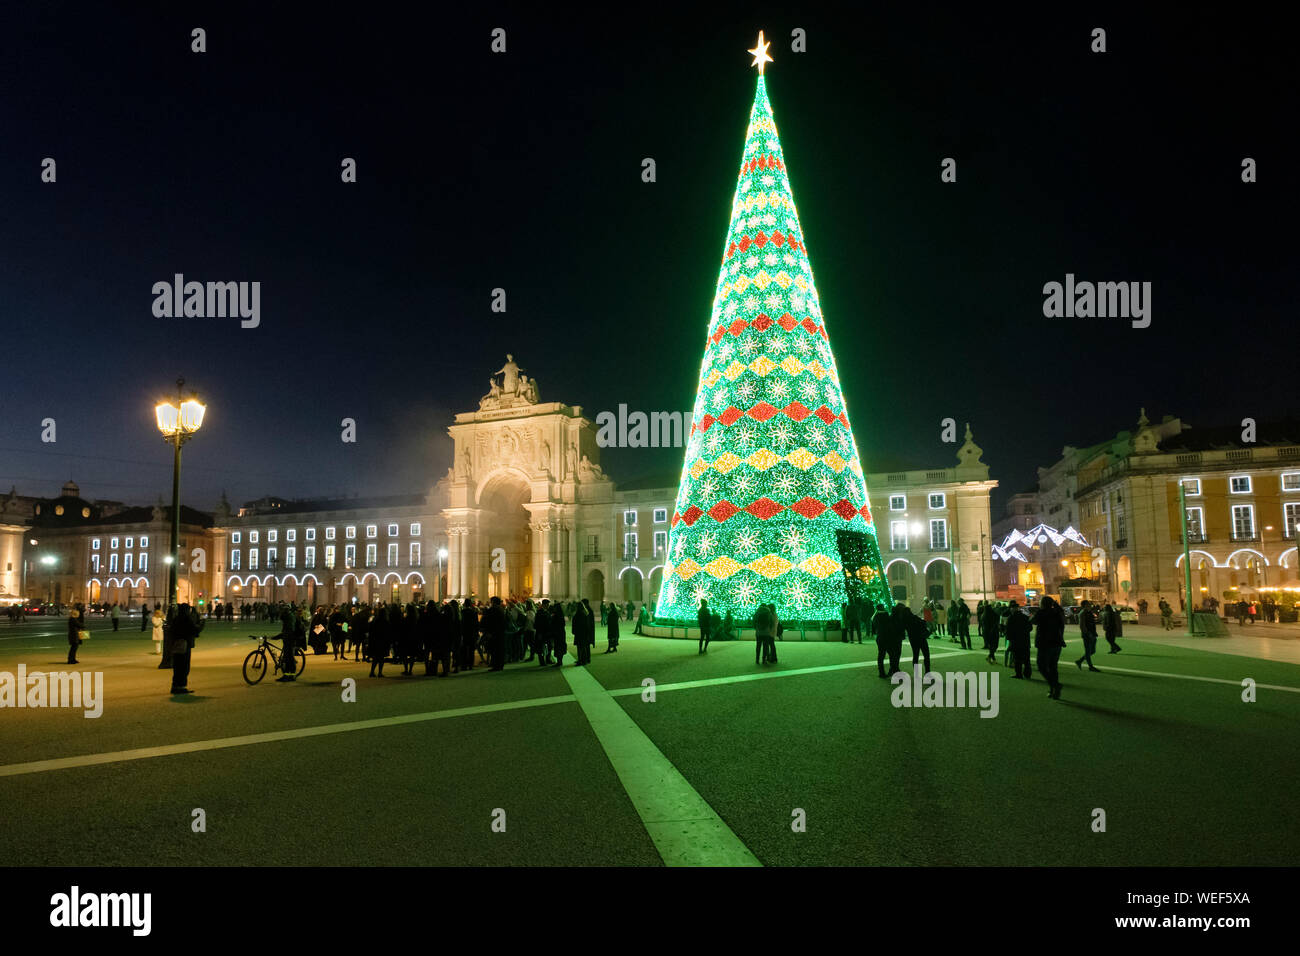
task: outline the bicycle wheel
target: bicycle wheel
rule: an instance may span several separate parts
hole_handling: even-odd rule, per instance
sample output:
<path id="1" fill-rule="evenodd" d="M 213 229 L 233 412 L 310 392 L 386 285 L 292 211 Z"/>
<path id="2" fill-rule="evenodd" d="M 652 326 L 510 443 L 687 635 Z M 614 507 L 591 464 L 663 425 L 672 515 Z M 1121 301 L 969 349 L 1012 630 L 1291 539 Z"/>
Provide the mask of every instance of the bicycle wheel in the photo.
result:
<path id="1" fill-rule="evenodd" d="M 262 680 L 267 671 L 267 658 L 265 652 L 259 648 L 249 653 L 243 664 L 243 676 L 248 685 L 254 685 Z"/>
<path id="2" fill-rule="evenodd" d="M 294 658 L 297 670 L 297 676 L 301 676 L 305 668 L 306 662 L 306 656 L 302 648 L 295 648 L 294 654 Z"/>

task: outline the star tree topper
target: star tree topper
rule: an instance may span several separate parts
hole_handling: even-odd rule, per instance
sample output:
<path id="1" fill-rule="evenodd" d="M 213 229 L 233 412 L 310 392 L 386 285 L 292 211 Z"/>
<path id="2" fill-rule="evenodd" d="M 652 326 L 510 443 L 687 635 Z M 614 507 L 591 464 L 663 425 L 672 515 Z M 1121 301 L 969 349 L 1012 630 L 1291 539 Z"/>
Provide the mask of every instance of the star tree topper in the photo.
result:
<path id="1" fill-rule="evenodd" d="M 764 33 L 760 30 L 757 42 L 756 47 L 746 51 L 754 56 L 754 60 L 751 66 L 757 66 L 761 76 L 763 73 L 765 62 L 773 62 L 773 59 L 766 53 L 770 43 L 764 41 Z"/>

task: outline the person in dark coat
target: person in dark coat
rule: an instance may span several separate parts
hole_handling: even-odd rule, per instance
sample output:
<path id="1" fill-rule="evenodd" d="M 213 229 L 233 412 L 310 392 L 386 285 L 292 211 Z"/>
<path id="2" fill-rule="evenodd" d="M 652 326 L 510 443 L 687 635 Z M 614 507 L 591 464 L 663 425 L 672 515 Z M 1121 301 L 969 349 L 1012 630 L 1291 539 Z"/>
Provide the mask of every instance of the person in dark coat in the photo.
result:
<path id="1" fill-rule="evenodd" d="M 894 651 L 892 638 L 893 626 L 891 615 L 885 604 L 882 603 L 871 619 L 871 631 L 876 641 L 878 649 L 878 669 L 880 678 L 887 678 L 898 670 L 898 653 Z M 885 662 L 888 657 L 891 664 L 886 672 Z"/>
<path id="2" fill-rule="evenodd" d="M 383 604 L 376 604 L 369 626 L 369 650 L 371 666 L 369 677 L 383 677 L 383 668 L 388 656 L 391 638 L 391 634 L 387 609 Z"/>
<path id="3" fill-rule="evenodd" d="M 777 663 L 775 647 L 775 637 L 777 622 L 777 616 L 772 604 L 760 604 L 754 615 L 752 623 L 755 630 L 756 658 L 756 664 Z"/>
<path id="4" fill-rule="evenodd" d="M 82 643 L 79 633 L 83 628 L 84 624 L 81 618 L 81 612 L 74 607 L 69 613 L 67 621 L 67 633 L 69 648 L 67 663 L 71 665 L 79 664 L 76 658 L 78 646 Z M 25 693 L 25 689 L 19 691 Z"/>
<path id="5" fill-rule="evenodd" d="M 1084 648 L 1084 655 L 1076 661 L 1076 665 L 1081 671 L 1084 661 L 1086 660 L 1090 671 L 1097 672 L 1098 668 L 1093 665 L 1092 657 L 1096 650 L 1097 640 L 1097 614 L 1090 601 L 1084 600 L 1080 608 L 1079 617 L 1080 634 Z"/>
<path id="6" fill-rule="evenodd" d="M 172 644 L 173 677 L 171 691 L 172 695 L 192 693 L 187 686 L 192 650 L 196 639 L 202 627 L 201 621 L 188 603 L 182 603 L 176 609 L 169 638 Z"/>
<path id="7" fill-rule="evenodd" d="M 567 649 L 566 644 L 566 624 L 563 607 L 558 601 L 551 605 L 550 617 L 551 621 L 551 637 L 552 643 L 551 648 L 555 659 L 554 666 L 561 667 Z"/>
<path id="8" fill-rule="evenodd" d="M 982 619 L 981 630 L 984 640 L 984 645 L 988 653 L 987 658 L 989 663 L 996 664 L 996 653 L 998 646 L 1001 623 L 1001 619 L 996 607 L 992 602 L 986 602 Z"/>
<path id="9" fill-rule="evenodd" d="M 458 622 L 450 604 L 434 609 L 433 654 L 436 666 L 435 671 L 439 677 L 447 677 L 452 671 L 452 649 L 454 638 L 458 633 Z"/>
<path id="10" fill-rule="evenodd" d="M 930 651 L 928 645 L 928 640 L 930 629 L 926 622 L 904 605 L 898 604 L 895 609 L 898 619 L 898 625 L 906 635 L 912 650 L 912 662 L 914 672 L 917 667 L 919 658 L 923 658 L 924 664 L 923 673 L 928 673 L 930 669 Z"/>
<path id="11" fill-rule="evenodd" d="M 957 635 L 960 645 L 964 649 L 972 649 L 972 644 L 969 633 L 971 612 L 968 606 L 959 598 L 955 605 Z"/>
<path id="12" fill-rule="evenodd" d="M 482 628 L 488 652 L 488 663 L 492 671 L 502 671 L 505 665 L 505 638 L 506 624 L 505 611 L 500 597 L 495 595 L 491 599 L 489 606 L 484 610 L 482 618 Z"/>
<path id="13" fill-rule="evenodd" d="M 287 609 L 281 613 L 281 631 L 278 636 L 282 643 L 281 667 L 282 675 L 276 682 L 292 682 L 296 680 L 296 674 L 297 664 L 295 654 L 297 646 L 297 628 L 295 617 L 291 611 Z"/>
<path id="14" fill-rule="evenodd" d="M 472 670 L 474 665 L 474 658 L 479 636 L 479 625 L 478 610 L 470 599 L 466 599 L 461 609 L 460 615 L 461 631 L 461 644 L 460 665 L 462 670 Z"/>
<path id="15" fill-rule="evenodd" d="M 1059 605 L 1054 599 L 1044 596 L 1036 621 L 1035 646 L 1038 652 L 1037 663 L 1038 669 L 1049 685 L 1049 698 L 1059 700 L 1062 688 L 1059 678 L 1058 667 L 1062 649 L 1066 646 L 1064 638 L 1064 615 Z"/>
<path id="16" fill-rule="evenodd" d="M 699 654 L 706 653 L 710 641 L 711 633 L 712 617 L 705 599 L 701 599 L 700 606 L 697 616 L 697 624 L 699 628 Z"/>
<path id="17" fill-rule="evenodd" d="M 585 598 L 575 609 L 571 621 L 571 628 L 576 655 L 575 666 L 583 666 L 590 662 L 590 645 L 588 641 L 588 627 L 592 612 Z M 594 626 L 591 631 L 591 640 L 594 640 Z"/>
<path id="18" fill-rule="evenodd" d="M 1015 679 L 1025 679 L 1030 677 L 1030 638 L 1031 624 L 1027 616 L 1020 610 L 1016 601 L 1012 600 L 1009 605 L 1009 613 L 1004 624 L 1009 650 L 1013 659 Z"/>
<path id="19" fill-rule="evenodd" d="M 1103 614 L 1103 625 L 1104 633 L 1110 649 L 1109 653 L 1118 653 L 1121 649 L 1117 642 L 1117 638 L 1122 635 L 1122 621 L 1121 612 L 1112 604 L 1108 604 Z"/>
<path id="20" fill-rule="evenodd" d="M 615 607 L 611 604 L 611 612 L 607 618 L 607 649 L 605 653 L 611 653 L 617 651 L 619 639 L 619 623 L 620 617 Z"/>

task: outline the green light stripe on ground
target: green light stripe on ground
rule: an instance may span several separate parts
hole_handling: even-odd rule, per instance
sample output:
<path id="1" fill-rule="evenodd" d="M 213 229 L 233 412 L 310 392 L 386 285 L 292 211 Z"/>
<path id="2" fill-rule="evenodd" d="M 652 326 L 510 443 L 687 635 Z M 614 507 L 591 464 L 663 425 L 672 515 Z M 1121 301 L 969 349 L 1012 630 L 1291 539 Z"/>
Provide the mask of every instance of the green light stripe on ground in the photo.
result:
<path id="1" fill-rule="evenodd" d="M 574 695 L 557 696 L 404 715 L 304 728 L 198 741 L 154 747 L 61 758 L 0 766 L 0 777 L 4 777 L 174 755 L 333 734 L 508 710 L 528 708 L 573 701 Z"/>
<path id="2" fill-rule="evenodd" d="M 627 714 L 584 667 L 564 667 L 563 673 L 666 866 L 761 866 L 760 862 Z"/>
<path id="3" fill-rule="evenodd" d="M 664 684 L 656 684 L 655 691 L 659 692 L 769 679 L 862 668 L 877 666 L 875 660 L 838 664 L 738 675 Z M 611 696 L 628 696 L 641 694 L 646 688 L 639 686 L 608 691 Z M 957 655 L 955 651 L 931 654 L 931 660 Z"/>

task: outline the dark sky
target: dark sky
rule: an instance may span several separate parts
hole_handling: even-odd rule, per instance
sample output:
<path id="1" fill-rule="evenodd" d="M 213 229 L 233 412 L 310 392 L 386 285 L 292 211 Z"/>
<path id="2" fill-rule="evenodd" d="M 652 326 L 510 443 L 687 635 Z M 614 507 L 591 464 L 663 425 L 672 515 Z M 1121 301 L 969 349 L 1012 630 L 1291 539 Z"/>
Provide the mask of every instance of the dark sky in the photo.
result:
<path id="1" fill-rule="evenodd" d="M 598 410 L 691 408 L 755 79 L 746 52 L 760 27 L 774 43 L 767 81 L 846 399 L 867 469 L 950 465 L 955 448 L 939 444 L 940 419 L 969 420 L 1004 493 L 1024 489 L 1065 444 L 1089 444 L 1133 423 L 1141 407 L 1206 425 L 1295 414 L 1295 304 L 1294 74 L 1287 30 L 1267 13 L 1137 12 L 1094 5 L 1024 16 L 933 7 L 863 12 L 731 4 L 714 15 L 652 3 L 580 14 L 486 5 L 469 16 L 385 6 L 166 5 L 110 11 L 59 3 L 9 8 L 0 35 L 0 324 L 6 356 L 0 382 L 0 485 L 46 495 L 73 476 L 86 496 L 148 503 L 170 493 L 170 458 L 152 422 L 152 404 L 182 374 L 210 406 L 203 432 L 186 447 L 186 502 L 209 508 L 224 488 L 234 503 L 259 497 L 422 491 L 447 469 L 451 413 L 474 408 L 507 350 L 540 382 L 543 397 Z M 1070 272 L 1082 279 L 1153 282 L 1153 324 L 1140 330 L 1121 319 L 1044 319 L 1041 286 Z M 242 330 L 237 319 L 154 318 L 151 285 L 180 271 L 189 279 L 261 281 L 261 327 Z M 680 450 L 606 451 L 604 465 L 616 479 L 680 470 Z M 1107 28 L 1108 53 L 1088 52 L 1092 27 Z M 357 158 L 359 183 L 340 183 L 342 157 Z M 1259 183 L 1240 182 L 1242 157 L 1259 161 Z M 357 419 L 358 444 L 339 441 L 341 418 Z M 957 158 L 958 183 L 940 183 L 940 160 Z M 208 53 L 190 53 L 192 27 L 207 29 Z M 40 183 L 40 161 L 57 159 L 58 184 Z M 488 51 L 494 26 L 507 29 L 507 54 Z M 507 289 L 508 313 L 489 312 L 492 288 Z M 792 28 L 806 29 L 808 53 L 789 52 Z M 57 443 L 39 441 L 44 417 L 57 419 Z M 658 182 L 640 182 L 642 158 L 656 159 Z"/>

